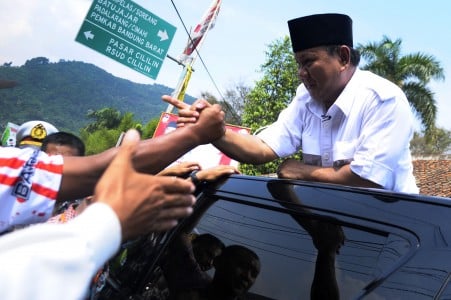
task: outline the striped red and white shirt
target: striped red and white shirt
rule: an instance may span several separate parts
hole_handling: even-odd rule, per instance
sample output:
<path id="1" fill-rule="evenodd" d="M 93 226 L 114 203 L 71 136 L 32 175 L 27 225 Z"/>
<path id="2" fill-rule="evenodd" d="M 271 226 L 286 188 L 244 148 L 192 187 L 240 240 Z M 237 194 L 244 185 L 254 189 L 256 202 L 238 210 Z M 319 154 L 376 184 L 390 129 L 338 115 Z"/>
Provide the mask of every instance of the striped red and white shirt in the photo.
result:
<path id="1" fill-rule="evenodd" d="M 59 155 L 53 156 L 49 156 L 44 152 L 30 148 L 22 149 L 10 147 L 0 147 L 0 233 L 6 231 L 14 226 L 32 224 L 46 221 L 52 214 L 53 209 L 62 178 L 63 164 L 63 157 Z"/>

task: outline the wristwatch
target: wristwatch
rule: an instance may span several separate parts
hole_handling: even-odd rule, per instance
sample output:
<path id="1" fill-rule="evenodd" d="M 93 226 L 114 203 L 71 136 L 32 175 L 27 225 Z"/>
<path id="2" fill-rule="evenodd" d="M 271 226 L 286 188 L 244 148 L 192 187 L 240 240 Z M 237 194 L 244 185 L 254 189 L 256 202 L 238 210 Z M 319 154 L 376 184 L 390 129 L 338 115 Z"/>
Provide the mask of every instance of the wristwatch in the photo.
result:
<path id="1" fill-rule="evenodd" d="M 202 183 L 199 179 L 196 174 L 198 173 L 198 170 L 196 170 L 192 171 L 189 175 L 189 177 L 194 185 L 197 187 L 198 185 Z"/>

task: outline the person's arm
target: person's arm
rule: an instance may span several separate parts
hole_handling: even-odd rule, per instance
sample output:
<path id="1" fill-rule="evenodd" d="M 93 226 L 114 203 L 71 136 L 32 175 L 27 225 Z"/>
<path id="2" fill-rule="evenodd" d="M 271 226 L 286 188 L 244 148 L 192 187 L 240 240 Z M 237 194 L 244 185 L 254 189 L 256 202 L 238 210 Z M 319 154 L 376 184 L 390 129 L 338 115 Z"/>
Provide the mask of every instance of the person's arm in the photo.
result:
<path id="1" fill-rule="evenodd" d="M 213 145 L 229 157 L 242 163 L 255 164 L 261 164 L 272 161 L 278 158 L 277 154 L 265 143 L 258 137 L 253 135 L 246 135 L 235 132 L 232 130 L 226 130 L 226 133 L 219 139 L 212 143 Z"/>
<path id="2" fill-rule="evenodd" d="M 134 166 L 139 171 L 151 174 L 155 174 L 190 150 L 199 145 L 209 143 L 217 139 L 223 135 L 225 130 L 224 118 L 224 114 L 219 106 L 214 106 L 206 108 L 196 123 L 185 128 L 180 128 L 168 134 L 147 140 L 141 141 L 133 159 Z M 83 198 L 92 194 L 95 184 L 116 153 L 118 148 L 113 148 L 99 154 L 85 157 L 64 157 L 63 175 L 60 189 L 58 194 L 57 199 L 67 200 Z"/>
<path id="3" fill-rule="evenodd" d="M 173 177 L 153 176 L 136 172 L 132 162 L 139 140 L 139 134 L 135 129 L 125 135 L 122 145 L 95 187 L 92 204 L 77 217 L 65 224 L 40 224 L 10 233 L 0 238 L 0 299 L 82 299 L 94 274 L 117 250 L 121 242 L 151 232 L 165 231 L 175 226 L 179 219 L 190 216 L 195 199 L 193 194 L 195 187 L 191 182 Z"/>
<path id="4" fill-rule="evenodd" d="M 245 135 L 237 133 L 231 130 L 226 130 L 224 135 L 219 139 L 215 140 L 212 144 L 222 152 L 233 159 L 243 163 L 260 164 L 268 162 L 278 158 L 278 157 L 274 151 L 258 137 L 251 135 Z M 182 128 L 191 126 L 197 123 L 204 113 L 205 109 L 213 105 L 202 99 L 197 100 L 191 105 L 188 104 L 168 95 L 165 95 L 161 98 L 166 102 L 178 108 L 178 115 L 177 126 Z"/>
<path id="5" fill-rule="evenodd" d="M 277 174 L 279 178 L 298 179 L 300 180 L 339 184 L 344 185 L 362 187 L 381 188 L 381 186 L 375 183 L 365 179 L 355 174 L 351 169 L 349 164 L 338 168 L 307 165 L 295 159 L 287 159 L 278 167 Z"/>

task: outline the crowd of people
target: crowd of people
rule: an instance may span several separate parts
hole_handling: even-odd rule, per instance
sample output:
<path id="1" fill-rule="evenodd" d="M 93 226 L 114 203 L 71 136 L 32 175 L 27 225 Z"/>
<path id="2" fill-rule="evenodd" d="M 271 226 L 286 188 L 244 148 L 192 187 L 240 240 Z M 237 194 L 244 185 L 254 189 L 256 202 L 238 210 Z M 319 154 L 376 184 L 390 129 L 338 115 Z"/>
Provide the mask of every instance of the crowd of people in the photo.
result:
<path id="1" fill-rule="evenodd" d="M 211 143 L 229 157 L 243 163 L 260 164 L 291 155 L 301 149 L 303 161 L 288 159 L 279 165 L 278 177 L 386 189 L 400 192 L 419 193 L 414 178 L 409 146 L 413 133 L 413 116 L 405 95 L 396 85 L 370 72 L 358 69 L 360 54 L 353 48 L 352 21 L 349 16 L 340 14 L 318 14 L 290 20 L 288 26 L 301 83 L 292 102 L 280 114 L 278 120 L 257 135 L 242 135 L 226 129 L 223 109 L 200 98 L 190 105 L 168 96 L 162 99 L 178 108 L 177 129 L 153 139 L 142 140 L 136 130 L 128 130 L 119 146 L 95 155 L 84 156 L 84 143 L 72 134 L 60 132 L 52 125 L 43 121 L 26 122 L 18 131 L 17 147 L 0 147 L 0 266 L 0 299 L 61 299 L 82 299 L 87 296 L 94 276 L 117 251 L 123 242 L 151 232 L 163 232 L 175 226 L 180 219 L 190 215 L 195 201 L 194 192 L 198 183 L 238 172 L 235 167 L 219 166 L 210 170 L 202 170 L 196 162 L 166 168 L 182 155 L 199 145 Z M 250 257 L 255 275 L 260 271 L 258 257 L 248 249 L 226 246 L 221 249 L 221 259 L 203 264 L 204 268 L 215 266 L 216 272 L 206 290 L 191 291 L 189 297 L 193 299 L 216 299 L 225 294 L 224 285 L 229 278 L 227 268 L 238 262 L 231 257 Z"/>

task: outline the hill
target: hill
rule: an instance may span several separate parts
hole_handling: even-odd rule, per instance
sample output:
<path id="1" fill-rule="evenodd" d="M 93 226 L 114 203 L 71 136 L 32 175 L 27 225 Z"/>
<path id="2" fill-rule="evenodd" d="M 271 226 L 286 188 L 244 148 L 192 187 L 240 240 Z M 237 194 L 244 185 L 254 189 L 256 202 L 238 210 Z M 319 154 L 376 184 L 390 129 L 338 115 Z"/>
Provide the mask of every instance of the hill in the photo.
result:
<path id="1" fill-rule="evenodd" d="M 146 124 L 151 118 L 159 117 L 168 105 L 161 100 L 161 95 L 172 93 L 173 89 L 163 85 L 155 84 L 150 85 L 137 83 L 117 77 L 94 65 L 78 61 L 61 61 L 52 64 L 46 57 L 38 57 L 29 60 L 22 66 L 17 67 L 6 64 L 0 67 L 0 79 L 14 81 L 18 84 L 14 88 L 0 89 L 0 104 L 2 108 L 0 112 L 0 132 L 2 132 L 8 121 L 19 124 L 29 120 L 38 119 L 48 121 L 60 129 L 76 133 L 89 122 L 85 115 L 91 110 L 96 110 L 106 107 L 111 107 L 123 112 L 133 112 L 135 119 Z M 191 102 L 194 98 L 186 94 L 186 101 Z"/>

